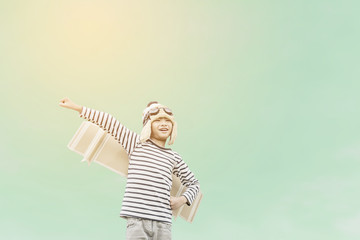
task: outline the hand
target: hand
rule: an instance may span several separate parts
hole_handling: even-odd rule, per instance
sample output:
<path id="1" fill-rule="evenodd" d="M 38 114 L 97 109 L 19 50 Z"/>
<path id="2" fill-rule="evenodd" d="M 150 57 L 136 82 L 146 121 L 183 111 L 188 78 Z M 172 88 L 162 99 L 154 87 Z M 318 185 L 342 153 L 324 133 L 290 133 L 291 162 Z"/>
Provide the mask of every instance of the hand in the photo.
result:
<path id="1" fill-rule="evenodd" d="M 59 105 L 62 107 L 68 108 L 79 112 L 80 114 L 82 110 L 82 106 L 80 106 L 71 101 L 69 98 L 65 97 L 66 98 L 61 99 Z"/>
<path id="2" fill-rule="evenodd" d="M 187 200 L 184 196 L 176 197 L 170 196 L 170 203 L 171 209 L 175 210 L 176 209 L 180 207 L 187 202 Z"/>

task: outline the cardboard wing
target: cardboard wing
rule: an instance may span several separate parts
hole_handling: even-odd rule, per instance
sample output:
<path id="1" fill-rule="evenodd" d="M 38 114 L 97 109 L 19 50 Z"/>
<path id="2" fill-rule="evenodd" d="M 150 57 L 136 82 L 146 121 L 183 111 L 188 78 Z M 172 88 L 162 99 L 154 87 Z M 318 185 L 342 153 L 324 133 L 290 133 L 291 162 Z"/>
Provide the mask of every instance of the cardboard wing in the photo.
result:
<path id="1" fill-rule="evenodd" d="M 82 123 L 72 138 L 67 147 L 71 150 L 83 156 L 82 161 L 85 161 L 89 163 L 95 162 L 119 174 L 124 177 L 127 177 L 129 160 L 128 155 L 126 151 L 118 141 L 113 137 L 97 125 L 89 121 L 83 121 Z M 179 216 L 189 222 L 193 221 L 202 198 L 202 194 L 200 190 L 196 198 L 193 202 L 191 206 L 184 205 L 180 208 L 173 210 L 173 216 L 175 219 Z M 171 196 L 181 196 L 182 193 L 186 191 L 186 187 L 182 185 L 180 179 L 174 175 L 172 175 L 173 180 L 171 192 L 170 191 Z"/>

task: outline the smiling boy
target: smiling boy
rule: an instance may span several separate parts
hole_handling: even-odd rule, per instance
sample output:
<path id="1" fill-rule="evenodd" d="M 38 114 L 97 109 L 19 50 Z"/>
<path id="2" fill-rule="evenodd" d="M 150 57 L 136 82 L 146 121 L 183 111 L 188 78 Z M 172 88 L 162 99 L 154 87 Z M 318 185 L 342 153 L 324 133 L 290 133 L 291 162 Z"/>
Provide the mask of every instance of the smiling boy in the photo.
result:
<path id="1" fill-rule="evenodd" d="M 127 181 L 120 214 L 120 217 L 127 219 L 127 228 L 126 235 L 128 240 L 133 239 L 171 239 L 172 211 L 186 204 L 190 206 L 198 194 L 200 186 L 199 182 L 178 153 L 169 148 L 165 147 L 166 142 L 169 138 L 169 145 L 173 144 L 177 133 L 177 123 L 175 122 L 173 112 L 167 107 L 156 102 L 150 102 L 145 109 L 142 116 L 143 128 L 140 135 L 135 133 L 124 126 L 110 114 L 75 104 L 69 98 L 62 98 L 59 104 L 60 106 L 78 111 L 81 117 L 93 122 L 98 125 L 114 137 L 124 148 L 127 152 L 129 157 L 129 161 Z M 180 178 L 182 184 L 186 186 L 187 190 L 179 197 L 174 197 L 170 196 L 170 192 L 172 184 L 172 173 Z"/>

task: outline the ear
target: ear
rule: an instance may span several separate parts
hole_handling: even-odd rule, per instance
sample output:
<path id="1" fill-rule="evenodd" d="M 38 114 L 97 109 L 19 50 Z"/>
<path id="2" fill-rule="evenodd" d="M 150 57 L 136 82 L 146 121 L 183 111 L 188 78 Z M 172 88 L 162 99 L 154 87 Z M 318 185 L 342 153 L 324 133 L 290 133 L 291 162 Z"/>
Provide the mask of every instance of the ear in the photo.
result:
<path id="1" fill-rule="evenodd" d="M 168 145 L 172 145 L 174 142 L 177 135 L 177 124 L 174 120 L 173 122 L 173 126 L 172 131 L 170 137 L 170 141 L 169 139 Z"/>
<path id="2" fill-rule="evenodd" d="M 140 140 L 141 142 L 145 142 L 146 140 L 150 138 L 151 132 L 151 122 L 153 121 L 149 120 L 145 125 L 142 130 L 142 131 L 140 135 Z"/>

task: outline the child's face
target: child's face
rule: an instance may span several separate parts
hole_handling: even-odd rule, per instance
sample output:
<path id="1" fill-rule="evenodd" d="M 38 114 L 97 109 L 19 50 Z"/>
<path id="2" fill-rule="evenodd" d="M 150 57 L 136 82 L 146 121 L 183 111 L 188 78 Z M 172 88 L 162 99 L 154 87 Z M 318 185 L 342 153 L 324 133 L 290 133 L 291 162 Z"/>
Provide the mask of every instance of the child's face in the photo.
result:
<path id="1" fill-rule="evenodd" d="M 162 117 L 153 121 L 151 127 L 151 137 L 157 139 L 157 140 L 166 141 L 166 139 L 170 136 L 172 129 L 172 121 L 166 118 Z"/>

